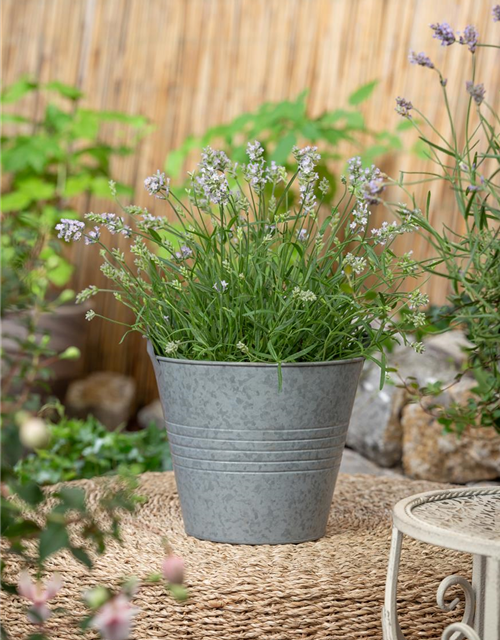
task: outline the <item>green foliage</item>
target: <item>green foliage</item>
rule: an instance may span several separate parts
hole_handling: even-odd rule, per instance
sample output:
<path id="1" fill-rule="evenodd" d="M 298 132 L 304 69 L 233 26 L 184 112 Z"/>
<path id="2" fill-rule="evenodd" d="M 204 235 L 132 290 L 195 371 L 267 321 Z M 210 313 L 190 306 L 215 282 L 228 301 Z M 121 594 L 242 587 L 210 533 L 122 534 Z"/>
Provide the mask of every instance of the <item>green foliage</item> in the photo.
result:
<path id="1" fill-rule="evenodd" d="M 160 430 L 154 425 L 140 431 L 132 432 L 109 431 L 93 417 L 82 420 L 64 417 L 57 423 L 48 423 L 51 442 L 50 448 L 37 450 L 18 462 L 15 471 L 22 485 L 31 481 L 41 485 L 114 473 L 122 467 L 130 469 L 135 473 L 170 470 L 172 468 L 168 442 L 165 430 Z"/>
<path id="2" fill-rule="evenodd" d="M 113 283 L 112 289 L 103 290 L 132 309 L 137 317 L 131 328 L 149 337 L 158 355 L 203 360 L 283 363 L 331 360 L 364 356 L 377 361 L 376 351 L 383 353 L 384 343 L 404 331 L 398 313 L 407 306 L 414 310 L 428 302 L 420 292 L 409 293 L 400 286 L 408 276 L 418 276 L 419 266 L 408 255 L 398 258 L 391 248 L 396 236 L 416 229 L 421 212 L 396 205 L 405 220 L 401 225 L 385 223 L 380 229 L 368 229 L 369 207 L 379 204 L 384 186 L 384 175 L 375 167 L 364 169 L 359 157 L 349 161 L 349 180 L 343 178 L 343 193 L 331 213 L 320 217 L 321 206 L 329 188 L 328 180 L 320 180 L 315 168 L 320 158 L 314 148 L 292 149 L 296 160 L 291 178 L 283 166 L 268 164 L 260 143 L 248 143 L 249 164 L 232 163 L 224 152 L 205 148 L 198 171 L 192 173 L 187 203 L 178 200 L 163 174 L 149 177 L 145 184 L 152 194 L 167 202 L 177 219 L 175 224 L 137 207 L 127 207 L 135 228 L 130 227 L 121 216 L 87 214 L 93 229 L 86 233 L 83 226 L 75 232 L 101 245 L 102 271 Z M 96 225 L 129 236 L 137 272 L 129 269 L 122 253 L 107 249 L 94 229 Z M 100 291 L 94 285 L 81 293 L 78 298 L 82 302 Z M 162 252 L 161 257 L 148 248 L 155 245 Z M 88 312 L 89 321 L 97 314 Z"/>
<path id="3" fill-rule="evenodd" d="M 179 148 L 168 154 L 164 169 L 173 179 L 178 178 L 189 154 L 208 145 L 223 149 L 235 162 L 246 163 L 246 145 L 249 140 L 259 140 L 266 151 L 266 160 L 285 166 L 288 172 L 292 171 L 291 151 L 294 146 L 310 143 L 318 146 L 322 157 L 316 168 L 320 178 L 327 178 L 332 188 L 325 198 L 325 203 L 332 203 L 338 184 L 332 166 L 332 161 L 341 159 L 339 145 L 347 142 L 354 145 L 366 164 L 370 164 L 379 156 L 403 147 L 397 132 L 373 132 L 367 128 L 363 114 L 357 107 L 370 97 L 379 81 L 372 81 L 356 90 L 348 99 L 349 107 L 345 109 L 339 108 L 326 112 L 314 118 L 307 114 L 307 91 L 302 92 L 295 100 L 263 104 L 254 112 L 242 114 L 229 123 L 212 127 L 199 137 L 189 136 Z"/>
<path id="4" fill-rule="evenodd" d="M 61 253 L 61 246 L 54 236 L 54 224 L 60 217 L 77 218 L 79 213 L 72 207 L 71 198 L 85 194 L 107 197 L 112 157 L 132 153 L 136 141 L 146 130 L 145 118 L 113 112 L 100 112 L 82 108 L 79 104 L 83 94 L 77 89 L 59 82 L 53 82 L 43 85 L 29 79 L 24 78 L 3 90 L 1 99 L 3 107 L 2 166 L 6 181 L 6 188 L 2 194 L 3 227 L 2 242 L 2 279 L 1 310 L 31 308 L 36 300 L 44 300 L 50 287 L 63 287 L 70 279 L 73 269 Z M 24 118 L 10 111 L 16 102 L 32 93 L 48 94 L 48 102 L 40 119 Z M 107 122 L 133 129 L 132 143 L 128 145 L 112 145 L 99 140 L 101 126 Z M 117 190 L 124 195 L 131 195 L 131 189 L 118 183 Z"/>
<path id="5" fill-rule="evenodd" d="M 430 274 L 444 279 L 449 287 L 448 306 L 442 315 L 447 319 L 449 328 L 461 328 L 473 345 L 468 351 L 467 366 L 457 379 L 467 374 L 476 379 L 475 395 L 462 403 L 453 403 L 447 407 L 436 405 L 435 412 L 440 422 L 448 429 L 455 429 L 459 432 L 473 425 L 491 426 L 500 432 L 500 187 L 498 179 L 500 168 L 500 154 L 499 115 L 484 97 L 484 86 L 476 82 L 476 57 L 483 47 L 500 48 L 499 46 L 479 43 L 476 49 L 460 52 L 471 60 L 470 82 L 463 90 L 463 99 L 468 100 L 464 130 L 458 132 L 449 99 L 447 83 L 440 70 L 434 66 L 425 73 L 435 73 L 441 89 L 443 110 L 447 114 L 451 133 L 448 137 L 443 136 L 418 108 L 410 104 L 410 109 L 418 114 L 418 120 L 406 112 L 407 122 L 415 127 L 419 134 L 418 152 L 431 163 L 430 169 L 417 178 L 403 174 L 399 184 L 409 192 L 413 184 L 429 184 L 426 216 L 422 223 L 422 231 L 432 246 L 436 257 L 425 267 Z M 442 204 L 431 201 L 432 186 L 443 182 L 449 187 L 449 192 L 454 194 L 455 204 L 462 217 L 460 228 L 453 229 L 444 224 L 441 229 L 430 223 L 429 215 L 433 208 L 442 209 Z M 426 387 L 420 390 L 420 396 L 440 394 L 442 389 Z"/>

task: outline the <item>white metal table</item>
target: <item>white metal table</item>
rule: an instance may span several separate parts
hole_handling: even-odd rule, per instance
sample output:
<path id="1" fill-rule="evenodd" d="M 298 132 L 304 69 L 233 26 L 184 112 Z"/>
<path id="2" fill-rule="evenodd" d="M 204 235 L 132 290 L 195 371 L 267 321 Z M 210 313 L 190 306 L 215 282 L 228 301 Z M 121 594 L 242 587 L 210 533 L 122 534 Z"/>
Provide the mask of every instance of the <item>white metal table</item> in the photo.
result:
<path id="1" fill-rule="evenodd" d="M 399 565 L 403 534 L 436 546 L 473 554 L 473 569 L 472 584 L 462 576 L 452 575 L 442 580 L 437 591 L 437 603 L 445 611 L 453 611 L 459 602 L 459 597 L 449 603 L 445 602 L 445 594 L 452 585 L 459 585 L 465 593 L 465 608 L 462 621 L 449 625 L 442 634 L 442 640 L 500 640 L 500 488 L 492 487 L 425 492 L 402 500 L 394 507 L 392 539 L 382 619 L 384 640 L 405 640 L 398 621 L 396 605 Z"/>

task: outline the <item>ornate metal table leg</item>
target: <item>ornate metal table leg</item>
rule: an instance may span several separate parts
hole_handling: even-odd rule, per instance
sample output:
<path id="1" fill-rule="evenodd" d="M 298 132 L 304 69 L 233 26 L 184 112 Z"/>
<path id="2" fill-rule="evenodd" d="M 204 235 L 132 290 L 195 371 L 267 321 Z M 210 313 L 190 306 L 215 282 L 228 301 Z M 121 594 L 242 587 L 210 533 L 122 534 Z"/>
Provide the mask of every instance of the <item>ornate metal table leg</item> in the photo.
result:
<path id="1" fill-rule="evenodd" d="M 405 640 L 399 624 L 397 613 L 397 586 L 402 540 L 402 533 L 393 525 L 391 546 L 385 592 L 385 597 L 384 606 L 382 610 L 382 620 L 383 636 L 384 640 Z"/>
<path id="2" fill-rule="evenodd" d="M 457 585 L 461 587 L 465 596 L 465 608 L 462 621 L 451 625 L 446 628 L 442 636 L 442 640 L 462 640 L 465 636 L 473 640 L 480 639 L 471 625 L 474 623 L 476 595 L 472 585 L 463 577 L 456 575 L 452 575 L 443 579 L 440 584 L 437 593 L 437 603 L 440 608 L 445 611 L 453 611 L 460 602 L 460 598 L 456 598 L 450 602 L 445 602 L 446 593 L 451 586 Z"/>
<path id="3" fill-rule="evenodd" d="M 499 640 L 500 636 L 500 560 L 497 558 L 487 557 L 485 562 L 484 571 L 484 605 L 483 609 L 484 621 L 484 630 L 482 634 L 482 640 Z"/>
<path id="4" fill-rule="evenodd" d="M 459 638 L 466 638 L 469 640 L 482 640 L 479 636 L 470 626 L 465 624 L 461 622 L 457 622 L 450 625 L 445 629 L 442 635 L 441 640 L 453 640 L 458 635 Z"/>
<path id="5" fill-rule="evenodd" d="M 473 555 L 473 568 L 472 583 L 476 598 L 475 614 L 474 621 L 474 628 L 481 638 L 484 633 L 484 617 L 485 595 L 485 576 L 486 558 L 479 555 Z"/>

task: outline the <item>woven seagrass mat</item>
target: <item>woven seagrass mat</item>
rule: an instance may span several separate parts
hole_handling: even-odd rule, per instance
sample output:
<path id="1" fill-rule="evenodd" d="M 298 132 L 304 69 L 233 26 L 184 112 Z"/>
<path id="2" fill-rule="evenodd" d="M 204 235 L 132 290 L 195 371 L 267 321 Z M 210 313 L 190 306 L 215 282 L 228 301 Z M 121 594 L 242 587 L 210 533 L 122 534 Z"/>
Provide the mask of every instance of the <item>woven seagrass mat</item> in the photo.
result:
<path id="1" fill-rule="evenodd" d="M 142 610 L 136 619 L 132 636 L 133 640 L 210 640 L 254 639 L 275 640 L 317 639 L 326 640 L 380 640 L 382 635 L 380 622 L 391 532 L 391 508 L 401 498 L 424 491 L 448 486 L 403 479 L 357 475 L 339 475 L 326 536 L 319 541 L 293 545 L 269 546 L 240 546 L 199 541 L 184 534 L 173 473 L 149 473 L 142 476 L 140 492 L 149 499 L 132 515 L 125 515 L 122 527 L 124 545 L 112 544 L 104 556 L 97 559 L 92 575 L 65 552 L 50 561 L 49 569 L 63 574 L 64 587 L 50 605 L 65 608 L 72 616 L 53 617 L 48 624 L 53 639 L 81 640 L 76 618 L 85 616 L 80 594 L 97 583 L 115 587 L 120 576 L 135 575 L 142 577 L 159 570 L 163 555 L 162 536 L 167 536 L 175 554 L 185 558 L 190 599 L 182 604 L 174 602 L 161 584 L 143 585 L 133 602 Z M 407 640 L 439 639 L 444 626 L 461 617 L 461 605 L 452 613 L 441 612 L 435 601 L 437 587 L 444 577 L 457 572 L 470 580 L 471 558 L 466 555 L 433 547 L 406 538 L 403 547 L 398 593 L 401 626 Z M 25 602 L 16 597 L 4 596 L 1 619 L 13 638 L 20 639 L 36 629 L 25 620 Z M 95 503 L 103 481 L 93 480 L 77 483 L 86 488 L 89 506 Z M 10 578 L 15 579 L 16 567 L 10 565 Z"/>

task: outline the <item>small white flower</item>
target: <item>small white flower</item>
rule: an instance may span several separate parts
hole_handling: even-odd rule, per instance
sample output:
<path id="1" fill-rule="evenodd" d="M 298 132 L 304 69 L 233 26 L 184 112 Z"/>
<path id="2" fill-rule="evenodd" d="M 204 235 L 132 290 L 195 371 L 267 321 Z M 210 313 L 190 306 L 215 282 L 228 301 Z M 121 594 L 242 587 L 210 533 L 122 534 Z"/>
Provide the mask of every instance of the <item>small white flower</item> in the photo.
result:
<path id="1" fill-rule="evenodd" d="M 219 293 L 224 293 L 228 287 L 229 286 L 227 282 L 225 280 L 221 280 L 220 283 L 215 283 L 213 284 L 213 288 Z"/>
<path id="2" fill-rule="evenodd" d="M 422 313 L 417 313 L 413 314 L 411 320 L 415 327 L 421 327 L 426 325 L 427 321 L 426 314 L 421 312 Z"/>
<path id="3" fill-rule="evenodd" d="M 423 294 L 417 289 L 409 295 L 408 307 L 412 310 L 416 310 L 420 307 L 425 306 L 429 303 L 429 298 L 427 294 Z"/>
<path id="4" fill-rule="evenodd" d="M 415 352 L 419 354 L 423 354 L 425 351 L 425 345 L 421 342 L 415 342 L 410 345 L 414 350 Z"/>
<path id="5" fill-rule="evenodd" d="M 90 310 L 86 312 L 85 318 L 88 322 L 89 321 L 93 320 L 96 315 L 95 311 L 91 310 Z"/>
<path id="6" fill-rule="evenodd" d="M 292 298 L 297 299 L 301 302 L 304 303 L 310 302 L 314 302 L 317 298 L 316 294 L 310 290 L 304 290 L 300 289 L 297 285 L 292 291 Z"/>
<path id="7" fill-rule="evenodd" d="M 171 341 L 166 344 L 165 349 L 165 353 L 168 355 L 175 355 L 178 351 L 179 345 L 182 343 L 178 340 L 176 341 Z"/>
<path id="8" fill-rule="evenodd" d="M 366 267 L 367 263 L 366 259 L 360 256 L 356 257 L 351 253 L 348 253 L 344 259 L 344 265 L 351 266 L 353 271 L 358 275 L 362 273 Z"/>
<path id="9" fill-rule="evenodd" d="M 243 354 L 248 354 L 249 352 L 248 346 L 246 344 L 241 341 L 239 341 L 236 346 Z"/>

